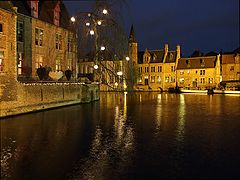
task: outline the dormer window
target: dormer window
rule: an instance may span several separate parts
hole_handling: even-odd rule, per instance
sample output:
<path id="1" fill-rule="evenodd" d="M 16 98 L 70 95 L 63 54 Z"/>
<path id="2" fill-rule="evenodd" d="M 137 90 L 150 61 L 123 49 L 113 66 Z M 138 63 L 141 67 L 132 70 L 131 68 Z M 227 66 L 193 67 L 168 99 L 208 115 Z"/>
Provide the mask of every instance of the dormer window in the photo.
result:
<path id="1" fill-rule="evenodd" d="M 38 18 L 38 0 L 31 0 L 33 1 L 28 1 L 29 6 L 31 10 L 31 16 L 37 18 Z"/>
<path id="2" fill-rule="evenodd" d="M 58 2 L 54 9 L 54 14 L 53 19 L 54 17 L 53 21 L 56 26 L 59 26 L 60 24 L 60 6 L 59 2 Z"/>
<path id="3" fill-rule="evenodd" d="M 205 65 L 205 63 L 203 59 L 200 59 L 200 63 L 201 67 L 204 67 Z"/>

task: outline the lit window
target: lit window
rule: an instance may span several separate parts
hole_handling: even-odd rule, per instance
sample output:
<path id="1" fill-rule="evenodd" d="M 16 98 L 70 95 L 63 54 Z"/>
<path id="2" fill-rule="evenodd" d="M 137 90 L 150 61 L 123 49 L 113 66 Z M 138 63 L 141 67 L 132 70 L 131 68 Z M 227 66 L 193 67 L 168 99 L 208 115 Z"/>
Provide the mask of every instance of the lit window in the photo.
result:
<path id="1" fill-rule="evenodd" d="M 171 72 L 175 72 L 175 66 L 171 66 Z"/>
<path id="2" fill-rule="evenodd" d="M 184 78 L 180 78 L 180 84 L 183 84 L 184 82 Z"/>
<path id="3" fill-rule="evenodd" d="M 43 30 L 38 28 L 35 28 L 35 45 L 39 46 L 43 46 Z"/>
<path id="4" fill-rule="evenodd" d="M 40 67 L 41 66 L 43 66 L 43 56 L 37 55 L 36 59 L 35 66 L 36 69 Z"/>
<path id="5" fill-rule="evenodd" d="M 184 71 L 182 69 L 180 72 L 180 75 L 183 75 L 184 73 Z"/>
<path id="6" fill-rule="evenodd" d="M 56 71 L 60 71 L 61 69 L 61 60 L 60 56 L 57 56 L 56 60 L 56 64 L 55 69 Z M 87 66 L 85 71 L 86 73 L 87 70 Z"/>
<path id="7" fill-rule="evenodd" d="M 57 33 L 56 36 L 56 49 L 61 50 L 62 48 L 62 36 L 61 35 Z"/>
<path id="8" fill-rule="evenodd" d="M 154 83 L 155 81 L 155 76 L 151 76 L 151 82 Z"/>
<path id="9" fill-rule="evenodd" d="M 169 82 L 169 77 L 165 77 L 165 82 Z"/>
<path id="10" fill-rule="evenodd" d="M 4 52 L 2 51 L 0 51 L 0 72 L 3 72 L 4 68 Z"/>
<path id="11" fill-rule="evenodd" d="M 160 83 L 161 81 L 161 77 L 159 76 L 157 76 L 157 82 Z"/>
<path id="12" fill-rule="evenodd" d="M 213 82 L 213 78 L 209 78 L 209 84 L 212 84 Z"/>
<path id="13" fill-rule="evenodd" d="M 18 53 L 18 75 L 21 75 L 22 73 L 23 59 L 23 53 Z"/>

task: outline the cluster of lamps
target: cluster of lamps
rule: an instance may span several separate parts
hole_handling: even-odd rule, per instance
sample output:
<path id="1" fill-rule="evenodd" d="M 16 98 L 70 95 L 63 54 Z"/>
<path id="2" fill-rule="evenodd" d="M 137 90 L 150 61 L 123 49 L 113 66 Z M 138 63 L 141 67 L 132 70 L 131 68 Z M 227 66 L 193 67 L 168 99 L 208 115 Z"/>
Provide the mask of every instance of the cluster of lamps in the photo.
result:
<path id="1" fill-rule="evenodd" d="M 89 33 L 92 37 L 95 33 L 93 29 L 90 29 Z M 107 9 L 103 9 L 102 12 L 104 15 L 107 15 L 108 13 Z M 118 71 L 117 74 L 118 76 L 122 76 L 123 74 L 123 72 L 122 71 Z M 96 71 L 99 67 L 96 63 L 93 67 Z M 100 20 L 98 20 L 97 23 L 97 25 L 100 25 L 98 26 L 102 25 L 102 21 Z M 105 46 L 101 46 L 100 49 L 102 51 L 103 51 L 107 48 Z M 72 18 L 71 16 L 71 21 L 74 23 L 76 20 L 74 16 Z M 90 27 L 91 23 L 90 25 L 90 22 L 86 22 L 85 26 L 86 25 L 88 27 Z M 130 58 L 128 56 L 124 59 L 126 59 L 126 61 L 130 61 Z M 118 85 L 118 84 L 116 81 L 115 84 L 116 88 Z M 91 15 L 91 13 L 89 13 L 88 16 L 89 18 Z"/>

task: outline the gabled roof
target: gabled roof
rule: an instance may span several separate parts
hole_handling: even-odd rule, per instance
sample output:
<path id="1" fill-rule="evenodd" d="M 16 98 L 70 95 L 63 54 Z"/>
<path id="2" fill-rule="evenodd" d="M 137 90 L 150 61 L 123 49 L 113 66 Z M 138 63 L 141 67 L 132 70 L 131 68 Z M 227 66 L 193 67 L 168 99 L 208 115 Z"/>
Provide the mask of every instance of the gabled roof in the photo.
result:
<path id="1" fill-rule="evenodd" d="M 179 59 L 177 68 L 178 70 L 183 69 L 198 69 L 211 68 L 215 68 L 216 64 L 217 56 L 207 56 L 209 57 L 203 56 L 205 57 L 197 57 L 185 58 L 181 58 Z"/>
<path id="2" fill-rule="evenodd" d="M 164 59 L 165 51 L 163 50 L 148 50 L 148 52 L 149 52 L 151 56 L 150 63 L 163 63 Z M 172 63 L 176 62 L 177 52 L 175 51 L 168 51 L 168 54 L 167 54 L 165 63 Z M 138 63 L 141 64 L 143 63 L 143 58 L 145 51 L 140 51 L 138 54 Z M 155 60 L 154 58 L 155 55 Z"/>
<path id="3" fill-rule="evenodd" d="M 39 19 L 46 22 L 53 24 L 54 24 L 53 19 L 54 13 L 54 9 L 56 6 L 58 2 L 58 1 L 39 1 Z M 61 1 L 59 1 L 60 3 L 60 10 L 61 8 L 60 17 L 60 27 L 71 30 L 70 23 L 70 17 L 68 12 L 63 2 Z"/>
<path id="4" fill-rule="evenodd" d="M 54 9 L 59 1 L 60 3 L 60 10 L 61 8 L 60 17 L 60 27 L 67 29 L 72 30 L 71 26 L 70 25 L 70 17 L 66 7 L 62 1 L 52 0 L 54 1 L 48 1 L 40 0 L 38 6 L 39 7 L 38 12 L 39 14 L 38 19 L 51 24 L 54 24 L 53 19 L 54 13 Z M 31 10 L 27 2 L 28 1 L 0 1 L 0 7 L 7 10 L 12 10 L 10 9 L 14 6 L 18 8 L 17 11 L 19 13 L 31 17 Z"/>
<path id="5" fill-rule="evenodd" d="M 223 54 L 222 57 L 222 64 L 234 64 L 235 62 L 235 54 L 231 53 L 233 54 Z"/>

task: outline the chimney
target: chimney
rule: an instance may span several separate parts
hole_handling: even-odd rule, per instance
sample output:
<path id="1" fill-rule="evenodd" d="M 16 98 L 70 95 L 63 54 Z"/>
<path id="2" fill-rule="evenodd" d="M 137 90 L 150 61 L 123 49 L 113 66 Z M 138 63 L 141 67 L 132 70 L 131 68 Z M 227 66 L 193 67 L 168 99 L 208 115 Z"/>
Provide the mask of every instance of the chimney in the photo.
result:
<path id="1" fill-rule="evenodd" d="M 165 53 L 168 53 L 168 44 L 166 42 L 164 47 Z"/>
<path id="2" fill-rule="evenodd" d="M 178 65 L 179 60 L 181 57 L 181 51 L 180 53 L 181 49 L 180 51 L 180 46 L 179 43 L 176 47 L 177 56 L 176 57 L 176 70 Z"/>
<path id="3" fill-rule="evenodd" d="M 16 13 L 17 13 L 18 7 L 14 7 L 16 6 L 12 7 L 13 11 Z"/>

